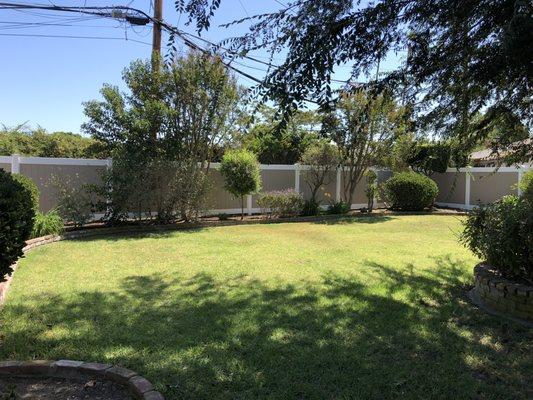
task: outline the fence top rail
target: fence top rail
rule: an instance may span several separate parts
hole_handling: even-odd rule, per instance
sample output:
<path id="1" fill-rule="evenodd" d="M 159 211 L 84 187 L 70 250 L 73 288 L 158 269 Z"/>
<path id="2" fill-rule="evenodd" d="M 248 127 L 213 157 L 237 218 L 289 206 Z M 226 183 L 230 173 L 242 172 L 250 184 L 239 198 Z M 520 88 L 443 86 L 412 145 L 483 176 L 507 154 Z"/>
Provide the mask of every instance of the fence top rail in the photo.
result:
<path id="1" fill-rule="evenodd" d="M 93 159 L 71 158 L 34 157 L 30 157 L 14 155 L 12 156 L 0 156 L 0 163 L 12 164 L 13 157 L 18 157 L 19 164 L 47 165 L 98 166 L 107 166 L 111 165 L 112 159 Z M 456 168 L 452 167 L 448 168 L 446 172 L 467 172 L 471 173 L 480 172 L 488 173 L 495 172 L 513 172 L 517 173 L 533 169 L 533 166 L 521 165 L 523 166 L 501 167 L 497 169 L 494 167 L 468 167 Z M 310 168 L 308 165 L 294 164 L 260 164 L 260 170 L 280 170 L 287 171 L 306 170 Z M 218 169 L 221 163 L 215 162 L 210 164 L 214 169 Z M 371 169 L 377 170 L 375 167 Z"/>

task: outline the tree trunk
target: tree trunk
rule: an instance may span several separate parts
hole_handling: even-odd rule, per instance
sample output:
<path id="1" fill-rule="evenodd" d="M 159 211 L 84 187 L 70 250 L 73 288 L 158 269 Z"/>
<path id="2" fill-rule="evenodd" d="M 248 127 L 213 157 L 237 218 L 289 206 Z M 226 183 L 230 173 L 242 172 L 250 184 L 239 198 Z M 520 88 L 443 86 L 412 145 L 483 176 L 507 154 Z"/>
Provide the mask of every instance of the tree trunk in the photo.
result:
<path id="1" fill-rule="evenodd" d="M 242 194 L 241 199 L 241 220 L 243 220 L 244 216 L 244 197 Z"/>

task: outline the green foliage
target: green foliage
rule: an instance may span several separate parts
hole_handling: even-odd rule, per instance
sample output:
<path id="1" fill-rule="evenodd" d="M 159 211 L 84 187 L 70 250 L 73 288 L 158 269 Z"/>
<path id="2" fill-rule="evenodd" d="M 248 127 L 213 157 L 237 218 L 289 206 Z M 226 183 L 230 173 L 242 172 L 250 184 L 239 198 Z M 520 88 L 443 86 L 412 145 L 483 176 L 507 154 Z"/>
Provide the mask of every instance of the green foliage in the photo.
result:
<path id="1" fill-rule="evenodd" d="M 518 185 L 519 188 L 521 192 L 521 196 L 528 202 L 533 205 L 533 170 L 531 170 L 524 173 Z"/>
<path id="2" fill-rule="evenodd" d="M 225 221 L 229 219 L 229 215 L 225 213 L 220 213 L 217 215 L 219 220 L 221 221 Z"/>
<path id="3" fill-rule="evenodd" d="M 254 193 L 260 190 L 261 186 L 261 180 L 259 164 L 255 155 L 249 151 L 240 149 L 242 150 L 230 150 L 225 153 L 220 164 L 220 172 L 224 180 L 224 188 L 236 198 L 241 198 L 241 218 L 244 214 L 244 196 Z"/>
<path id="4" fill-rule="evenodd" d="M 11 174 L 0 169 L 0 282 L 4 281 L 4 276 L 12 272 L 11 265 L 15 263 L 23 254 L 22 250 L 25 245 L 25 241 L 30 237 L 32 231 L 35 215 L 35 205 L 33 201 L 31 191 L 25 186 L 14 179 Z"/>
<path id="5" fill-rule="evenodd" d="M 253 152 L 257 155 L 259 162 L 265 164 L 294 164 L 298 162 L 307 148 L 311 146 L 318 141 L 318 136 L 315 130 L 317 130 L 320 122 L 319 114 L 313 111 L 298 112 L 293 115 L 285 124 L 281 125 L 281 121 L 273 109 L 265 106 L 260 108 L 258 118 L 246 133 L 240 135 L 235 139 L 244 148 Z"/>
<path id="6" fill-rule="evenodd" d="M 288 190 L 272 191 L 261 194 L 257 202 L 261 209 L 261 212 L 269 218 L 278 217 L 276 218 L 291 217 L 295 217 L 301 214 L 304 207 L 304 200 L 302 195 L 293 189 L 286 189 Z"/>
<path id="7" fill-rule="evenodd" d="M 63 220 L 69 223 L 73 223 L 75 227 L 80 227 L 84 225 L 92 219 L 94 214 L 97 210 L 97 201 L 90 185 L 83 185 L 79 186 L 77 180 L 70 176 L 59 178 L 56 176 L 52 176 L 51 183 L 56 190 L 57 200 L 57 212 Z"/>
<path id="8" fill-rule="evenodd" d="M 104 183 L 98 192 L 102 199 L 100 203 L 101 209 L 106 211 L 106 219 L 111 222 L 128 218 L 128 213 L 133 212 L 138 219 L 156 219 L 160 222 L 197 219 L 206 206 L 210 162 L 217 156 L 220 144 L 225 141 L 232 125 L 239 93 L 235 79 L 227 73 L 227 69 L 219 58 L 192 52 L 169 63 L 164 63 L 159 70 L 154 71 L 149 61 L 134 61 L 122 74 L 129 93 L 123 93 L 117 86 L 105 85 L 101 91 L 104 101 L 91 101 L 84 104 L 88 122 L 81 126 L 83 130 L 105 144 L 107 150 L 113 153 L 113 166 L 104 176 Z"/>
<path id="9" fill-rule="evenodd" d="M 305 200 L 302 211 L 301 215 L 304 216 L 314 216 L 319 215 L 321 211 L 320 209 L 320 205 L 316 200 L 310 199 L 309 200 Z"/>
<path id="10" fill-rule="evenodd" d="M 398 210 L 409 211 L 420 211 L 432 205 L 438 193 L 438 188 L 435 182 L 427 176 L 412 172 L 404 172 L 395 174 L 385 182 L 384 186 L 387 199 L 390 203 L 390 208 Z"/>
<path id="11" fill-rule="evenodd" d="M 344 201 L 340 201 L 329 205 L 327 211 L 330 214 L 345 214 L 349 212 L 351 208 L 350 204 Z"/>
<path id="12" fill-rule="evenodd" d="M 48 235 L 58 235 L 62 233 L 64 227 L 63 225 L 63 221 L 60 215 L 57 210 L 51 210 L 46 213 L 37 212 L 35 219 L 32 233 L 32 237 L 40 237 Z"/>
<path id="13" fill-rule="evenodd" d="M 337 147 L 323 140 L 322 140 L 310 146 L 309 146 L 301 157 L 300 163 L 309 167 L 304 174 L 304 179 L 311 191 L 311 201 L 316 202 L 316 196 L 321 187 L 327 185 L 335 179 L 335 172 L 340 162 L 339 152 Z"/>
<path id="14" fill-rule="evenodd" d="M 343 179 L 343 198 L 348 204 L 352 204 L 353 195 L 365 172 L 370 167 L 382 164 L 391 151 L 395 139 L 398 135 L 403 134 L 403 123 L 405 119 L 405 110 L 397 104 L 391 94 L 387 92 L 379 94 L 370 91 L 360 90 L 352 94 L 344 93 L 337 105 L 336 110 L 326 114 L 322 122 L 322 133 L 332 140 L 339 150 L 341 163 L 345 172 L 345 179 Z"/>
<path id="15" fill-rule="evenodd" d="M 449 166 L 452 152 L 452 149 L 450 143 L 442 142 L 424 142 L 420 143 L 417 143 L 413 150 L 413 154 L 407 160 L 408 164 L 416 171 L 424 174 L 430 176 L 434 173 L 444 173 Z"/>
<path id="16" fill-rule="evenodd" d="M 478 256 L 486 260 L 489 264 L 497 269 L 506 277 L 517 280 L 523 280 L 533 284 L 533 205 L 516 196 L 505 196 L 500 200 L 486 206 L 475 208 L 469 215 L 464 224 L 464 230 L 461 236 L 461 241 Z"/>
<path id="17" fill-rule="evenodd" d="M 36 214 L 40 208 L 40 192 L 38 188 L 34 182 L 28 177 L 24 175 L 20 174 L 12 174 L 12 178 L 27 189 L 31 194 L 31 198 Z"/>
<path id="18" fill-rule="evenodd" d="M 374 170 L 367 170 L 365 174 L 366 179 L 366 183 L 365 194 L 367 198 L 368 203 L 367 204 L 367 208 L 368 212 L 372 212 L 373 208 L 374 198 L 376 197 L 378 189 L 377 179 L 378 177 Z"/>
<path id="19" fill-rule="evenodd" d="M 418 127 L 429 129 L 439 134 L 457 137 L 462 145 L 488 134 L 482 127 L 470 129 L 468 124 L 480 109 L 487 109 L 484 125 L 503 118 L 521 121 L 531 121 L 531 55 L 533 51 L 533 26 L 530 1 L 504 0 L 493 1 L 419 0 L 404 1 L 388 0 L 365 2 L 350 0 L 302 0 L 251 20 L 245 19 L 238 22 L 246 24 L 247 32 L 241 36 L 228 38 L 225 43 L 240 55 L 252 50 L 263 49 L 276 55 L 283 48 L 284 60 L 277 66 L 271 66 L 259 92 L 269 99 L 277 101 L 287 116 L 310 99 L 325 107 L 329 105 L 336 92 L 331 82 L 338 65 L 349 65 L 351 69 L 350 81 L 358 82 L 362 76 L 373 74 L 383 60 L 392 53 L 404 52 L 409 55 L 394 69 L 384 74 L 376 74 L 376 79 L 368 84 L 379 89 L 386 86 L 396 89 L 404 100 L 411 104 Z M 221 1 L 186 0 L 176 3 L 177 10 L 188 14 L 200 30 L 207 29 Z M 524 161 L 533 157 L 533 147 L 523 143 L 516 152 Z M 507 138 L 514 136 L 513 130 L 505 130 L 497 141 L 508 142 Z"/>
<path id="20" fill-rule="evenodd" d="M 102 148 L 102 144 L 96 140 L 69 132 L 56 132 L 48 133 L 42 128 L 31 130 L 22 125 L 17 127 L 11 128 L 3 127 L 0 131 L 0 155 L 5 155 L 18 154 L 26 156 L 76 158 L 107 158 L 110 154 Z"/>

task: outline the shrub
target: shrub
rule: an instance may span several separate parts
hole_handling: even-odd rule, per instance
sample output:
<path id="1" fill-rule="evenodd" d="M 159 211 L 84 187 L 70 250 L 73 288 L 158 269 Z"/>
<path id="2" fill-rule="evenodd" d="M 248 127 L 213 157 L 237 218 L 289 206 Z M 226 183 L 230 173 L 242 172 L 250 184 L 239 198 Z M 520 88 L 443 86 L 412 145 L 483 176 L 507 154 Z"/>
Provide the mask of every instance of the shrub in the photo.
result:
<path id="1" fill-rule="evenodd" d="M 32 233 L 32 237 L 39 237 L 49 235 L 59 235 L 63 230 L 63 221 L 57 210 L 52 210 L 47 213 L 42 213 L 38 212 L 36 215 Z"/>
<path id="2" fill-rule="evenodd" d="M 343 201 L 339 201 L 329 205 L 328 208 L 328 213 L 331 214 L 345 214 L 349 212 L 351 208 L 349 204 L 347 202 Z"/>
<path id="3" fill-rule="evenodd" d="M 316 197 L 319 190 L 330 183 L 335 177 L 335 171 L 340 162 L 339 153 L 337 148 L 331 144 L 325 141 L 320 141 L 308 147 L 301 157 L 300 162 L 308 167 L 303 176 L 311 192 L 311 200 L 316 202 Z"/>
<path id="4" fill-rule="evenodd" d="M 79 186 L 71 177 L 59 178 L 53 175 L 51 181 L 57 192 L 58 205 L 57 206 L 57 211 L 64 221 L 72 223 L 77 227 L 81 227 L 93 218 L 96 202 L 93 198 L 93 193 L 91 192 L 90 185 L 85 185 Z"/>
<path id="5" fill-rule="evenodd" d="M 303 216 L 315 216 L 320 214 L 320 205 L 316 200 L 310 199 L 304 202 L 303 208 L 301 214 Z"/>
<path id="6" fill-rule="evenodd" d="M 304 201 L 301 194 L 292 189 L 287 190 L 266 192 L 261 195 L 258 200 L 258 205 L 260 206 L 262 214 L 266 214 L 267 218 L 278 217 L 294 217 L 300 215 L 304 206 Z"/>
<path id="7" fill-rule="evenodd" d="M 35 216 L 35 204 L 33 200 L 31 191 L 25 186 L 14 179 L 11 174 L 0 169 L 0 282 L 4 280 L 4 276 L 12 272 L 11 265 L 15 263 L 23 254 L 22 250 L 25 245 L 25 241 L 30 237 Z"/>
<path id="8" fill-rule="evenodd" d="M 13 179 L 25 187 L 31 194 L 31 198 L 36 214 L 39 210 L 40 206 L 39 202 L 40 198 L 40 194 L 39 190 L 33 181 L 29 177 L 19 174 L 12 174 Z"/>
<path id="9" fill-rule="evenodd" d="M 259 164 L 256 157 L 253 153 L 246 150 L 230 150 L 225 153 L 221 162 L 220 168 L 220 172 L 224 180 L 224 188 L 236 198 L 241 198 L 241 220 L 244 215 L 244 196 L 251 194 L 260 190 L 261 182 Z"/>
<path id="10" fill-rule="evenodd" d="M 219 213 L 218 215 L 218 219 L 221 221 L 225 221 L 229 219 L 229 215 L 225 213 Z"/>
<path id="11" fill-rule="evenodd" d="M 461 241 L 479 257 L 485 260 L 491 265 L 496 268 L 507 278 L 518 280 L 523 280 L 533 284 L 533 205 L 522 198 L 515 196 L 505 196 L 500 200 L 483 207 L 475 208 L 469 215 L 464 224 L 465 228 L 461 235 Z"/>
<path id="12" fill-rule="evenodd" d="M 438 193 L 438 187 L 434 181 L 424 175 L 412 172 L 403 172 L 394 175 L 384 183 L 385 193 L 388 201 L 391 203 L 390 208 L 399 210 L 410 211 L 420 211 L 432 205 Z"/>
<path id="13" fill-rule="evenodd" d="M 523 174 L 522 178 L 518 185 L 518 186 L 521 191 L 521 195 L 525 200 L 531 204 L 533 204 L 533 170 L 530 170 Z"/>

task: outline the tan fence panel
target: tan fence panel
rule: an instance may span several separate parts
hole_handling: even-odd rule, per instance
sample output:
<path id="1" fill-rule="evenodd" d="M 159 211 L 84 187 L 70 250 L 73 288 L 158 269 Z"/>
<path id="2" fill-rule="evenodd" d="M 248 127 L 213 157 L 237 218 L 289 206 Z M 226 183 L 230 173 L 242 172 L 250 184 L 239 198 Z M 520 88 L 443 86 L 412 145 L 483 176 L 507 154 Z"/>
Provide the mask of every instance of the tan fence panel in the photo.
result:
<path id="1" fill-rule="evenodd" d="M 223 184 L 223 180 L 221 175 L 219 171 L 214 169 L 210 169 L 209 175 L 210 183 L 210 188 L 207 200 L 207 208 L 211 210 L 217 210 L 240 209 L 241 204 L 239 199 L 234 199 L 231 194 L 224 189 Z M 246 201 L 245 204 L 246 207 Z"/>
<path id="2" fill-rule="evenodd" d="M 20 164 L 20 173 L 30 178 L 36 184 L 40 191 L 40 205 L 41 211 L 46 212 L 56 207 L 58 203 L 57 193 L 57 189 L 53 184 L 53 179 L 57 179 L 60 181 L 67 182 L 75 187 L 80 187 L 85 184 L 101 184 L 101 175 L 105 170 L 106 166 L 70 165 L 51 165 L 29 164 Z"/>
<path id="3" fill-rule="evenodd" d="M 356 207 L 366 206 L 368 202 L 365 192 L 366 186 L 366 180 L 364 176 L 357 185 L 354 191 L 353 190 L 352 206 L 358 208 Z M 345 197 L 344 196 L 344 183 L 348 176 L 348 173 L 344 172 L 341 175 L 341 198 Z"/>
<path id="4" fill-rule="evenodd" d="M 11 172 L 11 164 L 9 163 L 0 163 L 0 169 L 2 169 L 8 172 Z"/>
<path id="5" fill-rule="evenodd" d="M 295 171 L 293 170 L 262 169 L 261 172 L 262 186 L 261 193 L 277 190 L 295 189 Z M 259 207 L 257 203 L 258 195 L 253 195 L 252 200 L 252 208 L 256 208 Z"/>
<path id="6" fill-rule="evenodd" d="M 336 178 L 337 174 L 335 170 L 326 176 L 326 184 L 321 187 L 317 193 L 316 197 L 318 202 L 323 205 L 328 205 L 336 202 Z M 305 199 L 307 200 L 311 198 L 311 189 L 307 181 L 308 176 L 309 178 L 309 171 L 303 170 L 300 173 L 300 191 Z"/>
<path id="7" fill-rule="evenodd" d="M 475 173 L 472 173 L 470 188 L 470 204 L 474 205 L 490 203 L 495 201 L 506 195 L 517 194 L 517 190 L 516 186 L 518 181 L 518 172 Z"/>
<path id="8" fill-rule="evenodd" d="M 441 174 L 435 174 L 431 177 L 437 184 L 439 190 L 436 202 L 439 203 L 465 204 L 465 182 L 466 172 L 458 172 L 448 172 Z"/>

